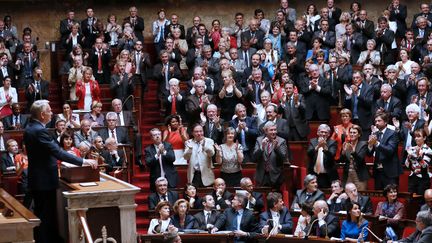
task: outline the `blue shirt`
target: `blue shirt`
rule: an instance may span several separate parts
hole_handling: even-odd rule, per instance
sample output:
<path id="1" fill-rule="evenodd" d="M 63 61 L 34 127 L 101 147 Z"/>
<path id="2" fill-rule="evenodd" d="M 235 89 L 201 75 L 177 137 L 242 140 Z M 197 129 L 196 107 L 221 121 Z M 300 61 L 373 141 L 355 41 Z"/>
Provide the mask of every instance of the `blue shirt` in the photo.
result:
<path id="1" fill-rule="evenodd" d="M 342 224 L 341 237 L 339 237 L 343 240 L 345 240 L 345 238 L 349 238 L 356 239 L 359 237 L 361 231 L 364 227 L 368 227 L 368 221 L 366 220 L 365 219 L 359 228 L 358 224 L 356 222 L 344 220 Z M 366 241 L 368 235 L 368 231 L 367 230 L 363 230 L 363 239 Z"/>

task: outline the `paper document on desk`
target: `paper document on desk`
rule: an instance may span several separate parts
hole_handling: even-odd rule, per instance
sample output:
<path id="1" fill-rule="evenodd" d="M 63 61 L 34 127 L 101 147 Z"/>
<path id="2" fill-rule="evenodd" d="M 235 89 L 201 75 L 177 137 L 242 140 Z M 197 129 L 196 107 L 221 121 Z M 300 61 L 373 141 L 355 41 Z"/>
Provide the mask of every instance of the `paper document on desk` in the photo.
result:
<path id="1" fill-rule="evenodd" d="M 344 241 L 340 238 L 332 237 L 329 239 L 332 241 L 337 241 L 341 242 Z"/>
<path id="2" fill-rule="evenodd" d="M 230 234 L 234 232 L 232 231 L 218 231 L 213 234 Z"/>

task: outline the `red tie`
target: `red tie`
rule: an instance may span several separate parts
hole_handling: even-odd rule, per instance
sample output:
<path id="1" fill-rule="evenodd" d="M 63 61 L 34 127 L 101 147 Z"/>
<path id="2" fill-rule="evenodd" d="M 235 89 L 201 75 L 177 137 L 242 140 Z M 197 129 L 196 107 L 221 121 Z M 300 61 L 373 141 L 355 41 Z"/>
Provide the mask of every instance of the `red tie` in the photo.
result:
<path id="1" fill-rule="evenodd" d="M 117 142 L 118 142 L 116 136 L 115 135 L 115 131 L 113 130 L 111 130 L 112 135 L 112 139 L 113 137 L 116 141 Z"/>
<path id="2" fill-rule="evenodd" d="M 102 72 L 102 54 L 100 50 L 98 53 L 98 72 Z"/>
<path id="3" fill-rule="evenodd" d="M 172 97 L 172 99 L 171 114 L 175 114 L 177 113 L 176 110 L 176 98 L 174 94 Z"/>
<path id="4" fill-rule="evenodd" d="M 408 42 L 407 47 L 408 51 L 412 50 L 411 49 L 411 44 L 412 43 Z"/>

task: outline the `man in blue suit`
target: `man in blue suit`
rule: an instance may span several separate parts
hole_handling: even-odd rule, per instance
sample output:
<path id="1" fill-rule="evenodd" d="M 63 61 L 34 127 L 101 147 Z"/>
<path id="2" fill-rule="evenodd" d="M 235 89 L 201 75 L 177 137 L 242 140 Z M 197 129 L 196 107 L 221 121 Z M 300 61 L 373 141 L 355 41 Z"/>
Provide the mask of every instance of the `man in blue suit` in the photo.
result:
<path id="1" fill-rule="evenodd" d="M 286 234 L 292 234 L 293 223 L 292 218 L 287 207 L 285 208 L 281 193 L 275 192 L 270 192 L 267 196 L 267 204 L 269 209 L 267 211 L 260 214 L 260 224 L 261 232 L 265 235 L 275 235 L 279 233 Z"/>
<path id="2" fill-rule="evenodd" d="M 57 142 L 50 135 L 45 125 L 51 121 L 52 113 L 48 100 L 37 100 L 32 105 L 30 111 L 31 115 L 31 119 L 24 133 L 24 141 L 27 146 L 28 158 L 29 162 L 28 169 L 29 190 L 31 190 L 34 201 L 34 212 L 37 217 L 41 219 L 41 225 L 34 228 L 34 233 L 36 242 L 50 243 L 51 242 L 55 243 L 59 242 L 57 234 L 58 230 L 57 227 L 56 206 L 57 208 L 56 191 L 59 183 L 58 178 L 57 160 L 65 161 L 80 166 L 84 164 L 97 168 L 97 162 L 93 160 L 82 159 L 72 155 L 60 148 Z"/>
<path id="3" fill-rule="evenodd" d="M 227 208 L 224 212 L 225 221 L 224 226 L 225 230 L 232 230 L 235 236 L 235 242 L 240 243 L 244 243 L 249 242 L 257 235 L 258 225 L 252 211 L 245 208 L 246 204 L 247 198 L 241 194 L 236 194 L 232 200 L 231 204 L 231 208 Z"/>
<path id="4" fill-rule="evenodd" d="M 258 130 L 256 121 L 254 118 L 247 116 L 246 107 L 240 103 L 235 106 L 235 113 L 237 117 L 230 122 L 230 127 L 232 127 L 236 130 L 239 143 L 243 146 L 244 162 L 251 162 L 251 154 L 252 154 L 256 139 L 258 135 Z"/>
<path id="5" fill-rule="evenodd" d="M 398 134 L 393 130 L 387 128 L 388 118 L 387 113 L 378 113 L 375 116 L 375 125 L 378 130 L 369 136 L 368 145 L 368 153 L 370 156 L 374 155 L 374 163 L 373 172 L 375 180 L 375 190 L 382 190 L 387 184 L 394 184 L 398 185 L 399 179 L 399 175 L 402 174 L 402 167 L 397 155 L 399 141 Z"/>

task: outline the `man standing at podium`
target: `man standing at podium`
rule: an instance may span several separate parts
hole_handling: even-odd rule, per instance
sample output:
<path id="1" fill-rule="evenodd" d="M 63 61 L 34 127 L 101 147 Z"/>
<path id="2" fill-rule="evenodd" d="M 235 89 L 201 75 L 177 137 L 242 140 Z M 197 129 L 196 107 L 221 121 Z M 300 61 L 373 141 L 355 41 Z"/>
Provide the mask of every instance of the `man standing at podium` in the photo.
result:
<path id="1" fill-rule="evenodd" d="M 58 235 L 56 208 L 57 207 L 56 192 L 59 183 L 58 176 L 57 160 L 64 161 L 78 165 L 89 165 L 97 169 L 97 164 L 95 160 L 82 159 L 72 155 L 61 149 L 56 141 L 50 135 L 45 127 L 51 120 L 52 116 L 51 108 L 48 100 L 37 100 L 32 105 L 30 109 L 31 119 L 24 133 L 24 140 L 27 146 L 28 157 L 29 161 L 28 170 L 29 188 L 34 199 L 34 212 L 37 217 L 41 219 L 41 224 L 34 231 L 36 243 L 55 243 L 62 242 Z"/>

